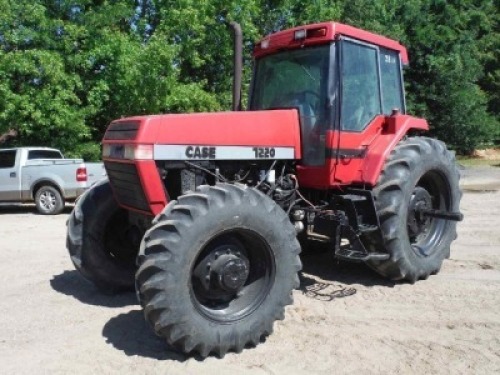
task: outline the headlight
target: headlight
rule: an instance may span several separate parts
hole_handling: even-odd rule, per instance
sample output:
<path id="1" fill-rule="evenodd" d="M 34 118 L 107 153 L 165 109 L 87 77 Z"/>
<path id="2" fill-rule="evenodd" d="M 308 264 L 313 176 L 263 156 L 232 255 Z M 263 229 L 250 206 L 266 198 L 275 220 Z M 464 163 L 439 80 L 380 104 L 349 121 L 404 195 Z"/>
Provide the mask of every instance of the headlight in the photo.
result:
<path id="1" fill-rule="evenodd" d="M 153 145 L 134 145 L 130 144 L 126 145 L 122 144 L 103 144 L 103 158 L 117 159 L 140 160 L 153 160 Z"/>

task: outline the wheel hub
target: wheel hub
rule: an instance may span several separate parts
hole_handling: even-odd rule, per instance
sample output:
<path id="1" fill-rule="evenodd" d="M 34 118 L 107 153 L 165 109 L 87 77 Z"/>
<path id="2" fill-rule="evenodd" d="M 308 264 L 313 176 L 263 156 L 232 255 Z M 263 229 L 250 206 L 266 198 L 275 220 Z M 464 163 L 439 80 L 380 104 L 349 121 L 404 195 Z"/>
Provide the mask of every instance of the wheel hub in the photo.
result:
<path id="1" fill-rule="evenodd" d="M 198 279 L 205 289 L 207 297 L 224 299 L 231 298 L 244 287 L 250 272 L 250 265 L 249 261 L 243 253 L 242 247 L 238 244 L 229 243 L 220 245 L 213 249 L 200 263 L 194 271 L 194 276 Z"/>
<path id="2" fill-rule="evenodd" d="M 414 190 L 410 200 L 408 212 L 408 231 L 411 238 L 414 238 L 418 236 L 427 232 L 431 222 L 431 218 L 424 215 L 423 210 L 432 208 L 432 198 L 428 191 L 421 187 L 417 186 Z"/>
<path id="3" fill-rule="evenodd" d="M 231 254 L 226 254 L 219 257 L 214 263 L 211 269 L 215 275 L 218 286 L 222 289 L 229 292 L 237 292 L 245 283 L 249 274 L 249 267 L 247 262 L 235 255 Z"/>
<path id="4" fill-rule="evenodd" d="M 51 210 L 55 205 L 55 195 L 51 193 L 48 191 L 44 191 L 40 196 L 40 202 L 44 209 L 45 208 L 47 210 Z"/>

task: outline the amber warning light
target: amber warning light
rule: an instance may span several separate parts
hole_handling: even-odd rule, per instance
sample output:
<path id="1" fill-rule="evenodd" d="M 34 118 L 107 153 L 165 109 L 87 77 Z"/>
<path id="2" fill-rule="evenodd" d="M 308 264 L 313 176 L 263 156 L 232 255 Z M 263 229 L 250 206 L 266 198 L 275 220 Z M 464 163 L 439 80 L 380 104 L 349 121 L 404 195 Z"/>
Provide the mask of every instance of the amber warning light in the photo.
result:
<path id="1" fill-rule="evenodd" d="M 294 39 L 296 40 L 300 40 L 312 38 L 322 37 L 326 36 L 326 29 L 327 28 L 323 27 L 322 28 L 308 29 L 304 29 L 296 30 L 294 34 Z"/>

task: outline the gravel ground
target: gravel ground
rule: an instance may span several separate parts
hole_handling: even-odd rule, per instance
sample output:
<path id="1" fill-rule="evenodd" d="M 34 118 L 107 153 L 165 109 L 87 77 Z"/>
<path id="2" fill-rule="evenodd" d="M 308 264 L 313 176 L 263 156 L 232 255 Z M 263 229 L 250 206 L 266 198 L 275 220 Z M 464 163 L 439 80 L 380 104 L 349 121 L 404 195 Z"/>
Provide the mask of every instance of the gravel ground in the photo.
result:
<path id="1" fill-rule="evenodd" d="M 0 267 L 0 357 L 2 374 L 116 373 L 167 374 L 333 374 L 348 373 L 491 374 L 500 372 L 500 191 L 500 168 L 476 168 L 464 170 L 462 210 L 466 219 L 459 224 L 457 241 L 453 243 L 451 256 L 440 273 L 414 285 L 393 283 L 383 279 L 362 265 L 336 263 L 329 254 L 303 256 L 304 268 L 300 290 L 294 291 L 295 303 L 287 308 L 285 320 L 276 324 L 274 333 L 263 344 L 239 354 L 229 354 L 223 359 L 210 357 L 203 361 L 174 353 L 147 327 L 133 293 L 111 296 L 101 295 L 75 271 L 65 250 L 65 223 L 68 213 L 53 217 L 36 216 L 32 207 L 0 206 L 0 247 L 3 257 Z"/>

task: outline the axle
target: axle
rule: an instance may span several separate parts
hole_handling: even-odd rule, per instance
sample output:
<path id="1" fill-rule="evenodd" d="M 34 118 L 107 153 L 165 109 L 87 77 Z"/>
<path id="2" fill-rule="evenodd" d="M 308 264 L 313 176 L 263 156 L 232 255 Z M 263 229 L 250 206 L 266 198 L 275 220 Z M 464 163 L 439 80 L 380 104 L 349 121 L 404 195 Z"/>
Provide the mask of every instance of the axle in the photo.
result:
<path id="1" fill-rule="evenodd" d="M 421 215 L 436 218 L 444 219 L 454 221 L 462 221 L 464 217 L 462 213 L 458 212 L 448 212 L 443 210 L 429 209 L 425 208 L 421 208 L 416 211 Z"/>

